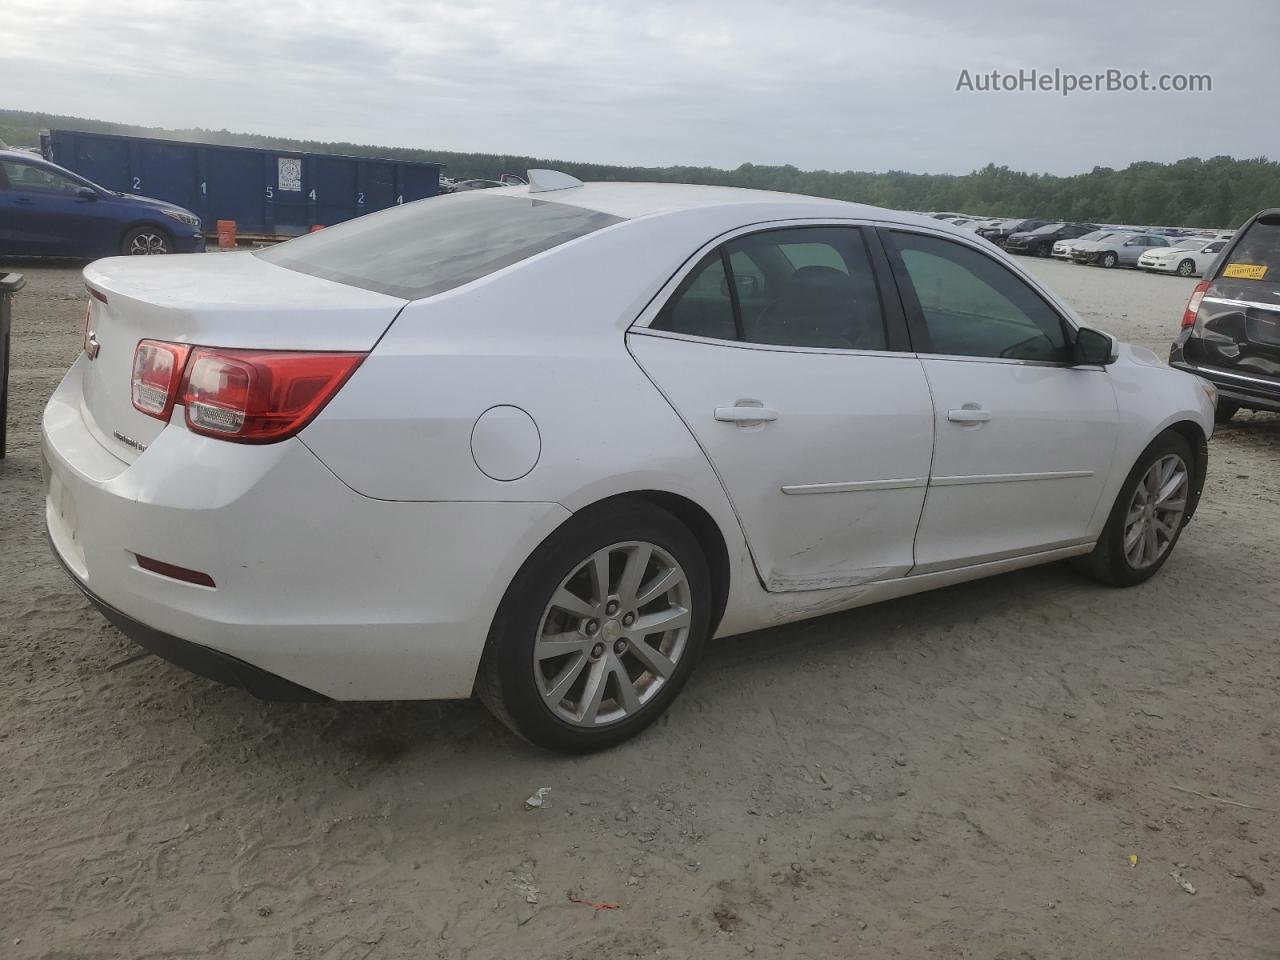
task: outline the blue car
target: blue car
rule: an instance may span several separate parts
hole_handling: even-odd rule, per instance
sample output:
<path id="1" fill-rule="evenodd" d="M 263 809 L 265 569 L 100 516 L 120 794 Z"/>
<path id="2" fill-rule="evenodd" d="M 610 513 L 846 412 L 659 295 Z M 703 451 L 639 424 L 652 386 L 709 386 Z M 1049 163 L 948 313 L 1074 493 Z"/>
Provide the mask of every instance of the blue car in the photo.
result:
<path id="1" fill-rule="evenodd" d="M 200 218 L 190 211 L 164 201 L 110 191 L 66 169 L 25 152 L 0 149 L 0 256 L 23 256 L 93 258 L 118 255 L 147 255 L 204 251 L 205 243 Z"/>

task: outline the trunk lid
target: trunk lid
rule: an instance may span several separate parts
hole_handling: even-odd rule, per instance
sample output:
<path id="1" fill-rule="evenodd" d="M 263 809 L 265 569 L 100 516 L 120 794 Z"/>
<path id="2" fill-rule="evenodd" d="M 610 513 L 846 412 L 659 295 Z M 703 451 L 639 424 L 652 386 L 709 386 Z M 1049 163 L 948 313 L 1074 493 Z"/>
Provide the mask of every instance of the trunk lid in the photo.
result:
<path id="1" fill-rule="evenodd" d="M 98 345 L 98 353 L 86 365 L 82 385 L 85 421 L 111 453 L 131 463 L 157 437 L 166 424 L 132 407 L 131 383 L 134 352 L 140 339 L 150 339 L 228 348 L 367 352 L 373 347 L 406 302 L 401 299 L 315 277 L 271 264 L 248 252 L 227 254 L 105 259 L 88 265 L 83 274 L 90 292 L 88 326 Z"/>

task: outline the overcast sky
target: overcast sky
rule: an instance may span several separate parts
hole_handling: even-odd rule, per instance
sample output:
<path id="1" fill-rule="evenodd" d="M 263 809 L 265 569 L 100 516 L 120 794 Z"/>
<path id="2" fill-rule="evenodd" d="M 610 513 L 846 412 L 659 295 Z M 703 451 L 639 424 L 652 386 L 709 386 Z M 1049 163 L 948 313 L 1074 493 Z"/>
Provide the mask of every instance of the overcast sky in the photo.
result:
<path id="1" fill-rule="evenodd" d="M 992 161 L 1031 171 L 1070 173 L 1131 162 L 1217 155 L 1280 157 L 1276 96 L 1280 81 L 1280 2 L 1169 1 L 1021 2 L 711 0 L 476 4 L 411 0 L 4 0 L 0 26 L 0 106 L 167 127 L 199 126 L 304 138 L 649 165 L 793 164 L 807 168 L 963 173 Z M 957 93 L 959 74 L 1056 68 L 1079 73 L 1118 69 L 1212 74 L 1210 93 Z"/>

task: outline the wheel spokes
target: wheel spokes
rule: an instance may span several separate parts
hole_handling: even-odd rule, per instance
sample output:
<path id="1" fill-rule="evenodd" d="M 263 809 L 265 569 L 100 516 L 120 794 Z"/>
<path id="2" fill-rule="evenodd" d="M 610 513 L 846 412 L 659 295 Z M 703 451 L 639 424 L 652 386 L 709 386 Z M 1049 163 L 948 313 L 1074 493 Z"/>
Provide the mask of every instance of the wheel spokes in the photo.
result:
<path id="1" fill-rule="evenodd" d="M 654 648 L 650 646 L 642 639 L 636 639 L 630 645 L 628 649 L 647 669 L 655 675 L 664 679 L 670 676 L 676 666 L 671 660 Z"/>
<path id="2" fill-rule="evenodd" d="M 561 586 L 552 598 L 551 606 L 580 618 L 591 618 L 596 616 L 598 609 L 596 605 L 587 601 L 568 591 L 565 587 Z"/>
<path id="3" fill-rule="evenodd" d="M 548 688 L 544 696 L 545 702 L 553 708 L 559 704 L 576 681 L 590 659 L 585 652 L 579 652 L 562 668 Z"/>
<path id="4" fill-rule="evenodd" d="M 648 544 L 638 544 L 628 552 L 627 559 L 618 584 L 617 593 L 620 602 L 625 608 L 643 605 L 637 596 L 643 577 L 649 565 L 652 555 L 652 547 Z"/>
<path id="5" fill-rule="evenodd" d="M 668 631 L 681 627 L 686 627 L 691 623 L 690 611 L 683 608 L 673 607 L 655 613 L 651 613 L 637 618 L 631 630 L 633 635 L 640 637 L 655 633 Z"/>

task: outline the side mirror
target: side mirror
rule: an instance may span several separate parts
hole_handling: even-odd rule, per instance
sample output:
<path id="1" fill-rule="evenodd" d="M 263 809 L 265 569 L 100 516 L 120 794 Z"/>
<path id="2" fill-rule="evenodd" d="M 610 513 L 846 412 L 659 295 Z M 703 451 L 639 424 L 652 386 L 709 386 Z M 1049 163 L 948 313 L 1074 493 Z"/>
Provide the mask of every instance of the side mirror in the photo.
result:
<path id="1" fill-rule="evenodd" d="M 96 191 L 88 187 L 80 187 L 75 191 L 75 195 L 78 199 L 86 201 L 97 201 L 99 197 Z"/>
<path id="2" fill-rule="evenodd" d="M 1090 328 L 1081 327 L 1077 332 L 1073 348 L 1073 363 L 1077 365 L 1109 365 L 1118 359 L 1118 343 L 1112 336 Z"/>

